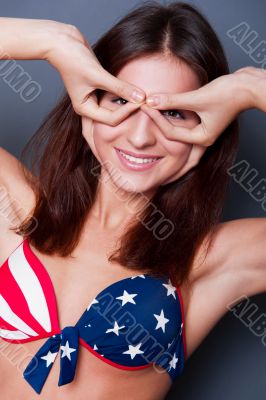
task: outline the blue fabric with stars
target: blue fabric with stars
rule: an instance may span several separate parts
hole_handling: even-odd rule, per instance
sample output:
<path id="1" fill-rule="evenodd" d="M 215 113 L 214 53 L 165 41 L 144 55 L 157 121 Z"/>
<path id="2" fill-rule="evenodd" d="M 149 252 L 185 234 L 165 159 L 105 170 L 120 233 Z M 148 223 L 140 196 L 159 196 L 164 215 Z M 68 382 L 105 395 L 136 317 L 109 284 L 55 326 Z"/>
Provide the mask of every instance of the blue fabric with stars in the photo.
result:
<path id="1" fill-rule="evenodd" d="M 88 306 L 78 321 L 75 326 L 67 326 L 59 333 L 48 338 L 32 359 L 24 371 L 23 376 L 36 392 L 40 393 L 60 349 L 60 373 L 58 386 L 64 385 L 73 381 L 75 375 L 79 344 L 83 345 L 93 353 L 97 353 L 99 358 L 115 367 L 130 370 L 134 370 L 152 366 L 159 373 L 167 372 L 173 382 L 182 373 L 185 361 L 185 352 L 183 334 L 182 310 L 179 297 L 175 287 L 169 278 L 156 278 L 148 274 L 144 274 L 123 279 L 110 285 L 99 293 Z"/>

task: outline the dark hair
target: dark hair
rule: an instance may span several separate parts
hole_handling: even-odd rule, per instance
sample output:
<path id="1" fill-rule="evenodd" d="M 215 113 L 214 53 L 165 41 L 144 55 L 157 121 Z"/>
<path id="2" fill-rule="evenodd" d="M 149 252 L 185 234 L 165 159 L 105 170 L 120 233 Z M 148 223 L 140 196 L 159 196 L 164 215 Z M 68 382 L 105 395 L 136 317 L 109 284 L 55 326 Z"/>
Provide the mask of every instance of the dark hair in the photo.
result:
<path id="1" fill-rule="evenodd" d="M 199 246 L 209 233 L 213 233 L 221 218 L 224 201 L 229 179 L 227 171 L 235 159 L 238 145 L 238 119 L 235 119 L 211 146 L 207 148 L 199 163 L 179 179 L 166 185 L 160 186 L 147 207 L 142 211 L 141 220 L 127 226 L 127 231 L 120 239 L 120 247 L 109 258 L 134 271 L 144 270 L 155 276 L 172 276 L 180 286 L 189 275 L 194 257 Z M 36 193 L 36 207 L 17 229 L 17 233 L 27 236 L 38 250 L 47 254 L 57 253 L 62 256 L 68 256 L 77 245 L 87 216 L 94 202 L 99 177 L 91 171 L 102 168 L 82 134 L 81 117 L 75 113 L 69 95 L 65 92 L 63 97 L 45 119 L 40 127 L 22 151 L 23 156 L 29 147 L 33 150 L 32 173 L 38 167 L 38 180 L 28 181 Z M 140 57 L 157 54 L 172 55 L 181 59 L 197 74 L 202 85 L 222 75 L 229 73 L 229 67 L 221 43 L 206 18 L 195 7 L 183 2 L 175 2 L 168 5 L 161 5 L 153 1 L 149 1 L 132 11 L 119 21 L 92 46 L 95 54 L 103 67 L 114 76 L 130 61 Z M 167 239 L 161 240 L 154 233 L 160 222 L 154 215 L 154 207 L 160 211 L 159 215 L 172 222 L 174 229 Z M 30 233 L 30 222 L 32 218 L 38 221 L 38 227 Z M 98 100 L 102 93 L 98 88 L 96 92 Z M 153 229 L 147 228 L 153 224 Z"/>

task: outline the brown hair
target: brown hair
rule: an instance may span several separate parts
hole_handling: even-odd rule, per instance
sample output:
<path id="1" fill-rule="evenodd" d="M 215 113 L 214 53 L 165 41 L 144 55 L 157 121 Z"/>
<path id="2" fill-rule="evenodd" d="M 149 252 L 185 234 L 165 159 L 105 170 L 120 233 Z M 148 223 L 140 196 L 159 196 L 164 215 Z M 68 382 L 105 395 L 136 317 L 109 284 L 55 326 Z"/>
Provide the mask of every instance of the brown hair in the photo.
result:
<path id="1" fill-rule="evenodd" d="M 235 119 L 211 146 L 207 148 L 199 163 L 183 176 L 175 181 L 159 187 L 148 206 L 142 211 L 141 220 L 129 225 L 127 230 L 121 238 L 120 247 L 108 260 L 114 260 L 133 271 L 142 269 L 155 276 L 172 275 L 179 285 L 188 277 L 196 250 L 208 233 L 213 232 L 220 220 L 229 179 L 227 168 L 231 166 L 235 158 L 238 145 L 238 119 Z M 101 167 L 82 134 L 81 117 L 75 113 L 69 95 L 65 92 L 63 97 L 48 115 L 22 152 L 23 156 L 29 147 L 34 151 L 31 166 L 32 172 L 38 167 L 38 180 L 32 181 L 28 179 L 36 194 L 36 206 L 32 214 L 27 217 L 16 231 L 27 237 L 39 251 L 49 254 L 57 253 L 62 256 L 68 256 L 77 245 L 87 216 L 94 202 L 99 177 L 91 171 Z M 161 5 L 152 0 L 132 11 L 119 21 L 92 46 L 97 58 L 105 69 L 115 76 L 130 61 L 139 57 L 157 54 L 170 54 L 183 60 L 195 71 L 202 85 L 222 75 L 229 73 L 229 67 L 221 43 L 205 17 L 194 6 L 181 2 L 175 2 L 168 5 Z M 166 239 L 162 240 L 155 232 L 160 223 L 154 214 L 154 207 L 159 211 L 159 215 L 171 222 L 174 229 Z M 30 233 L 30 222 L 32 217 L 38 221 L 38 227 Z M 97 88 L 96 94 L 99 100 L 103 91 Z"/>

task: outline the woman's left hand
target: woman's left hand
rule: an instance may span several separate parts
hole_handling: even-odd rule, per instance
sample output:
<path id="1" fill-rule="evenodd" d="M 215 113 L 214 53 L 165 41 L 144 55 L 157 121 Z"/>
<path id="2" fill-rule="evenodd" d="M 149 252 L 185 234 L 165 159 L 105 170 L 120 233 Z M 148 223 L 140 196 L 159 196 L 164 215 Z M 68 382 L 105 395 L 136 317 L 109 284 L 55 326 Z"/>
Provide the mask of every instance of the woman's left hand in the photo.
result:
<path id="1" fill-rule="evenodd" d="M 178 140 L 198 145 L 206 148 L 214 143 L 218 137 L 225 129 L 237 116 L 241 112 L 250 108 L 258 108 L 266 113 L 266 70 L 253 67 L 246 67 L 238 70 L 233 73 L 221 76 L 196 90 L 181 93 L 171 94 L 157 94 L 152 96 L 159 96 L 160 100 L 159 104 L 155 106 L 150 106 L 147 98 L 145 102 L 141 107 L 158 125 L 165 135 L 170 140 Z M 179 126 L 175 126 L 165 119 L 158 110 L 171 110 L 190 110 L 196 112 L 201 121 L 198 125 L 191 129 Z"/>

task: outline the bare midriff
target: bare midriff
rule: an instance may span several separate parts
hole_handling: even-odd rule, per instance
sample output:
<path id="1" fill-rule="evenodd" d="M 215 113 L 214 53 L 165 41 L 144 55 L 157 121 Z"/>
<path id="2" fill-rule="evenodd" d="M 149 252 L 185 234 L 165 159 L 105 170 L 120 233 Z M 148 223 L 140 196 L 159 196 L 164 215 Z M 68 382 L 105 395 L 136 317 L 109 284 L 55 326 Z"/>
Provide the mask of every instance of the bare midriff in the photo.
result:
<path id="1" fill-rule="evenodd" d="M 112 398 L 118 400 L 122 399 L 133 400 L 163 400 L 170 388 L 172 383 L 170 377 L 167 372 L 157 365 L 151 365 L 150 367 L 138 370 L 129 371 L 114 367 L 96 357 L 80 344 L 75 376 L 74 380 L 70 383 L 59 387 L 58 382 L 60 370 L 60 361 L 58 355 L 40 394 L 37 394 L 34 390 L 23 377 L 23 372 L 31 359 L 42 345 L 47 339 L 18 344 L 10 343 L 0 339 L 0 376 L 1 400 L 9 400 L 13 398 L 21 400 L 33 400 L 37 399 L 54 400 L 72 400 L 75 398 L 81 400 L 106 400 Z"/>

